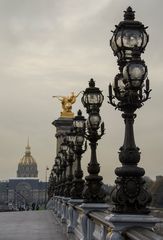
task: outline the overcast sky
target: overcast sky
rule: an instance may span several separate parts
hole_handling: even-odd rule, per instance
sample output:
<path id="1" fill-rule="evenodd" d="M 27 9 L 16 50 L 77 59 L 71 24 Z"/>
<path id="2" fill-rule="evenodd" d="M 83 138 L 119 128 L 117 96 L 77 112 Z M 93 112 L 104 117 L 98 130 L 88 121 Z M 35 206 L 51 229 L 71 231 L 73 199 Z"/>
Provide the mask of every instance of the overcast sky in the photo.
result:
<path id="1" fill-rule="evenodd" d="M 163 5 L 163 0 L 57 0 L 0 0 L 0 127 L 0 179 L 6 179 L 16 176 L 17 165 L 21 157 L 23 157 L 28 136 L 29 136 L 32 154 L 38 163 L 39 175 L 40 179 L 45 180 L 45 166 L 52 166 L 56 153 L 55 127 L 50 124 L 60 116 L 61 105 L 57 99 L 53 99 L 52 95 L 69 95 L 72 90 L 76 93 L 86 88 L 90 78 L 94 78 L 97 86 L 103 90 L 105 98 L 101 111 L 101 115 L 105 123 L 106 129 L 106 135 L 99 141 L 98 152 L 98 157 L 101 167 L 101 174 L 104 178 L 105 183 L 113 183 L 115 178 L 114 170 L 116 166 L 120 166 L 118 159 L 118 149 L 123 144 L 124 130 L 124 124 L 119 111 L 107 104 L 107 93 L 108 85 L 114 78 L 118 71 L 116 60 L 109 45 L 109 41 L 112 35 L 111 30 L 114 30 L 114 25 L 119 23 L 123 18 L 123 12 L 130 5 L 136 12 L 136 19 L 149 26 L 148 30 L 150 41 L 143 56 L 148 68 L 152 90 L 151 98 L 137 113 L 135 124 L 135 139 L 142 152 L 140 166 L 144 167 L 147 175 L 154 179 L 156 175 L 163 175 L 162 153 L 163 145 L 163 109 L 162 105 L 163 93 L 163 63 L 162 59 L 163 53 L 163 35 L 162 31 L 163 17 L 162 13 Z M 85 170 L 91 156 L 89 151 L 83 156 L 82 165 Z M 86 117 L 85 111 L 81 104 L 80 97 L 73 107 L 75 113 L 80 107 Z"/>

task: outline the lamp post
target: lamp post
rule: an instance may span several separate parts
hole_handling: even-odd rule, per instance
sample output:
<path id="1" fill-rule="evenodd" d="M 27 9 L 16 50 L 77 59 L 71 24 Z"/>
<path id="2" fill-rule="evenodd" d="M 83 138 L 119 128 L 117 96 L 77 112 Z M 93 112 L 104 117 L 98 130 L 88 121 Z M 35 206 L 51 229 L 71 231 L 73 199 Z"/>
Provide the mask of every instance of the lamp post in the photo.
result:
<path id="1" fill-rule="evenodd" d="M 61 151 L 58 152 L 59 167 L 58 171 L 59 173 L 58 172 L 59 177 L 58 192 L 58 196 L 62 196 L 62 191 L 63 177 L 63 170 L 62 161 L 62 157 L 63 155 Z"/>
<path id="2" fill-rule="evenodd" d="M 56 181 L 55 192 L 55 196 L 58 196 L 59 180 L 59 158 L 60 157 L 56 156 L 55 161 L 54 167 L 55 167 Z"/>
<path id="3" fill-rule="evenodd" d="M 48 181 L 48 186 L 47 190 L 48 194 L 48 201 L 53 195 L 53 178 L 52 180 L 53 176 L 53 173 L 52 170 Z"/>
<path id="4" fill-rule="evenodd" d="M 55 201 L 55 212 L 56 212 L 58 217 L 61 217 L 62 213 L 62 199 L 64 191 L 64 179 L 65 175 L 64 170 L 65 172 L 64 161 L 64 157 L 63 152 L 61 149 L 58 153 L 56 160 L 57 166 L 56 174 L 57 176 L 57 195 L 56 195 L 57 197 Z"/>
<path id="5" fill-rule="evenodd" d="M 120 22 L 113 33 L 113 35 L 110 43 L 115 56 L 117 56 L 120 73 L 116 75 L 113 86 L 109 84 L 109 103 L 122 112 L 122 117 L 124 118 L 125 126 L 125 133 L 124 142 L 119 152 L 119 159 L 122 165 L 123 166 L 115 168 L 115 174 L 117 175 L 116 186 L 112 193 L 112 199 L 115 205 L 113 212 L 121 213 L 144 214 L 149 213 L 149 209 L 147 207 L 151 200 L 151 196 L 144 186 L 145 180 L 142 178 L 145 173 L 144 169 L 137 166 L 140 160 L 140 153 L 139 149 L 135 144 L 133 124 L 136 117 L 135 111 L 143 106 L 144 102 L 149 99 L 150 88 L 149 87 L 149 81 L 147 77 L 147 67 L 141 58 L 141 54 L 143 53 L 148 42 L 148 36 L 145 30 L 146 29 L 142 23 L 134 20 L 134 12 L 130 6 L 124 14 L 124 21 Z"/>
<path id="6" fill-rule="evenodd" d="M 47 177 L 47 173 L 49 169 L 50 168 L 46 167 L 45 172 L 45 201 L 44 205 L 46 209 L 47 199 L 47 192 L 48 188 L 47 190 L 48 186 Z"/>
<path id="7" fill-rule="evenodd" d="M 57 176 L 57 166 L 58 168 L 57 158 L 55 158 L 55 163 L 54 164 L 51 172 L 52 176 L 52 183 L 53 195 L 56 196 L 57 186 L 57 179 L 58 181 Z"/>
<path id="8" fill-rule="evenodd" d="M 83 172 L 81 166 L 81 162 L 82 154 L 86 151 L 87 147 L 87 145 L 85 139 L 85 123 L 86 119 L 82 116 L 82 113 L 80 109 L 78 112 L 78 114 L 73 120 L 73 124 L 75 135 L 74 147 L 73 150 L 75 154 L 77 163 L 76 169 L 74 175 L 73 186 L 71 190 L 71 198 L 74 199 L 83 199 L 82 194 L 84 187 Z M 85 140 L 85 145 L 84 143 Z M 84 144 L 84 149 L 83 147 Z"/>
<path id="9" fill-rule="evenodd" d="M 56 184 L 56 179 L 55 170 L 53 166 L 52 173 L 52 182 L 51 180 L 52 184 L 52 198 L 55 194 Z"/>
<path id="10" fill-rule="evenodd" d="M 68 170 L 68 174 L 66 184 L 65 193 L 65 197 L 69 197 L 71 196 L 71 192 L 70 194 L 72 188 L 73 182 L 73 177 L 74 179 L 73 172 L 73 164 L 75 159 L 75 155 L 73 150 L 74 146 L 75 133 L 73 129 L 73 127 L 68 133 L 67 131 L 66 137 L 67 147 L 68 145 L 67 154 Z"/>
<path id="11" fill-rule="evenodd" d="M 60 147 L 62 154 L 62 162 L 61 166 L 63 171 L 62 174 L 63 172 L 62 179 L 61 196 L 65 196 L 66 183 L 67 179 L 66 173 L 67 165 L 67 154 L 68 146 L 66 140 L 66 138 L 64 138 L 62 143 Z"/>
<path id="12" fill-rule="evenodd" d="M 102 187 L 102 176 L 99 176 L 100 168 L 99 164 L 97 161 L 96 151 L 97 145 L 97 141 L 103 136 L 104 132 L 104 123 L 101 123 L 101 118 L 99 112 L 104 98 L 100 89 L 96 87 L 95 88 L 95 83 L 93 79 L 92 78 L 89 82 L 89 86 L 84 92 L 82 98 L 82 102 L 86 110 L 89 115 L 87 122 L 87 130 L 85 135 L 86 139 L 91 143 L 89 143 L 91 150 L 91 158 L 87 168 L 88 170 L 89 175 L 85 177 L 86 182 L 85 185 L 83 193 L 84 202 L 87 203 L 101 203 L 105 202 L 104 199 L 105 197 L 105 193 Z M 100 134 L 98 131 L 101 126 L 101 129 Z"/>

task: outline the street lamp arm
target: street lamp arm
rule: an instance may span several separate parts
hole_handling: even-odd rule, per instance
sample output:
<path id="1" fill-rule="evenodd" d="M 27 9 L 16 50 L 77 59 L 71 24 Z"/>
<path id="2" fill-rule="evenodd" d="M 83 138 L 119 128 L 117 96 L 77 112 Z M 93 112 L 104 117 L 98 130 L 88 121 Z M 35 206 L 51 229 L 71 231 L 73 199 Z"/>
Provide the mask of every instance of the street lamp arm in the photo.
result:
<path id="1" fill-rule="evenodd" d="M 116 98 L 113 96 L 108 95 L 110 96 L 108 96 L 109 100 L 108 103 L 112 105 L 113 107 L 117 107 L 117 103 L 116 105 L 115 101 L 112 100 Z"/>
<path id="2" fill-rule="evenodd" d="M 145 95 L 142 99 L 142 103 L 148 100 L 149 99 L 151 99 L 151 97 L 149 97 L 149 95 L 152 90 L 152 89 L 148 90 L 144 90 Z"/>

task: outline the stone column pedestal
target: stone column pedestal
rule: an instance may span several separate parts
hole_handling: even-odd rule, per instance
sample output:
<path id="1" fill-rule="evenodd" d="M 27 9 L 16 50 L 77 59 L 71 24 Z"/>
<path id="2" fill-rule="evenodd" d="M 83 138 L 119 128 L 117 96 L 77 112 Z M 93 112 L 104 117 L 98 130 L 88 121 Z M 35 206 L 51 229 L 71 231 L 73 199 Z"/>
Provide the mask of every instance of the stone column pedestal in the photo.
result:
<path id="1" fill-rule="evenodd" d="M 66 132 L 70 131 L 71 127 L 72 129 L 73 118 L 69 118 L 61 117 L 52 122 L 52 126 L 53 124 L 56 128 L 56 136 L 55 134 L 57 141 L 57 152 L 56 150 L 57 154 L 60 149 L 60 146 L 63 141 L 63 136 Z"/>

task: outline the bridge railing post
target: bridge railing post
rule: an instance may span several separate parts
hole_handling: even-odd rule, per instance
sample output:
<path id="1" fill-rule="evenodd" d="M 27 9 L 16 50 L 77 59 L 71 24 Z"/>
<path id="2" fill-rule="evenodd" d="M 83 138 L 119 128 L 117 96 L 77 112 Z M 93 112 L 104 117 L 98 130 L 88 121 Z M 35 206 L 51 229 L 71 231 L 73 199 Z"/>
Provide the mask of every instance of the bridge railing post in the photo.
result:
<path id="1" fill-rule="evenodd" d="M 56 215 L 57 211 L 57 197 L 56 196 L 52 197 L 54 198 L 54 212 Z"/>
<path id="2" fill-rule="evenodd" d="M 58 218 L 61 218 L 62 210 L 62 204 L 61 199 L 62 198 L 58 197 L 58 201 L 56 202 L 58 202 L 57 207 L 57 214 Z"/>
<path id="3" fill-rule="evenodd" d="M 72 205 L 69 205 L 68 209 L 69 223 L 68 221 L 67 232 L 69 233 L 73 233 L 74 232 L 73 217 L 73 209 Z"/>
<path id="4" fill-rule="evenodd" d="M 62 200 L 62 211 L 61 222 L 63 223 L 67 223 L 68 219 L 68 207 L 67 203 L 69 199 L 70 198 L 63 197 Z"/>
<path id="5" fill-rule="evenodd" d="M 102 224 L 100 226 L 101 230 L 100 231 L 100 240 L 106 240 L 108 232 L 106 226 Z"/>
<path id="6" fill-rule="evenodd" d="M 77 225 L 78 214 L 73 205 L 71 204 L 69 204 L 68 211 L 68 218 L 69 216 L 68 221 L 67 232 L 70 233 L 74 233 L 74 231 Z"/>

